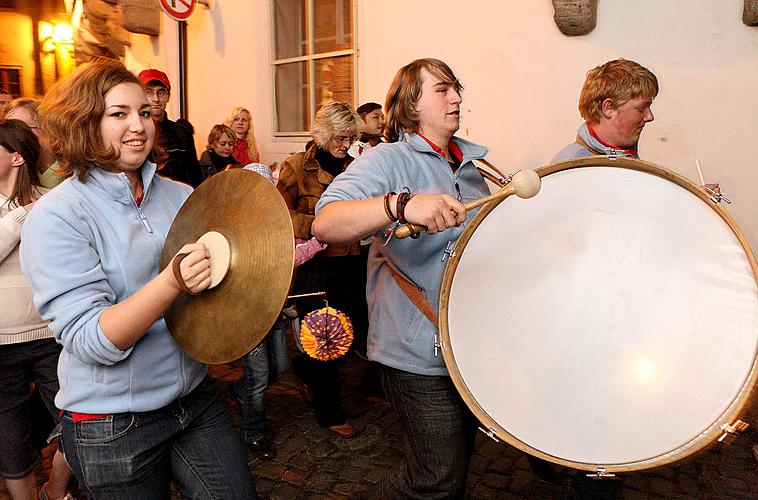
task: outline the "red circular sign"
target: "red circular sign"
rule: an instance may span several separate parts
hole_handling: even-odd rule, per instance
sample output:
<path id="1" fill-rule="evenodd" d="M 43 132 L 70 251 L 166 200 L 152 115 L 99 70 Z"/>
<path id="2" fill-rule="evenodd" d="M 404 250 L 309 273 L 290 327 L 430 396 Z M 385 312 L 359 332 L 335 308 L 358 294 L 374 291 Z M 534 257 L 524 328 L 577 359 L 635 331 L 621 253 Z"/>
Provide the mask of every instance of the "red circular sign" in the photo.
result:
<path id="1" fill-rule="evenodd" d="M 197 0 L 160 0 L 160 4 L 165 13 L 177 21 L 186 21 L 194 14 L 197 3 Z"/>

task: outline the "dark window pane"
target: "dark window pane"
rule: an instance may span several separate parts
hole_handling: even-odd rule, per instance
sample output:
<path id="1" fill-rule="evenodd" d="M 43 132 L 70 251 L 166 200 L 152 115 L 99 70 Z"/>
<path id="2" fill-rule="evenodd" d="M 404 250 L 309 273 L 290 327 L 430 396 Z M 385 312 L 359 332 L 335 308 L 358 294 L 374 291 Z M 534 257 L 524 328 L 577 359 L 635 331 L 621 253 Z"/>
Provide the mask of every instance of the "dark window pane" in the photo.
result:
<path id="1" fill-rule="evenodd" d="M 308 131 L 310 126 L 308 91 L 309 85 L 308 62 L 292 63 L 275 66 L 275 91 L 278 132 L 297 132 Z"/>
<path id="2" fill-rule="evenodd" d="M 6 92 L 11 94 L 15 97 L 21 97 L 21 83 L 20 68 L 0 68 L 0 91 Z"/>
<path id="3" fill-rule="evenodd" d="M 353 55 L 322 59 L 315 60 L 315 89 L 316 109 L 330 101 L 338 101 L 353 104 Z"/>
<path id="4" fill-rule="evenodd" d="M 353 48 L 352 0 L 314 0 L 314 17 L 315 53 L 321 53 L 349 49 Z"/>
<path id="5" fill-rule="evenodd" d="M 284 59 L 308 54 L 308 38 L 307 34 L 308 26 L 306 7 L 307 0 L 275 0 L 274 5 L 275 55 L 275 59 Z"/>

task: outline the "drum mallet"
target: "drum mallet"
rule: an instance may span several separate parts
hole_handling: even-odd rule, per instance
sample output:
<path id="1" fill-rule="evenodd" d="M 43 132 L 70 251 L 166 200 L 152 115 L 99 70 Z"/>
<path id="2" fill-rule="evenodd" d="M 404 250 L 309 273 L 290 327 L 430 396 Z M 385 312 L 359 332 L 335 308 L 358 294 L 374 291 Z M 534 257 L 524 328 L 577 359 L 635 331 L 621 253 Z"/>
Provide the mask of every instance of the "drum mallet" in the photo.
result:
<path id="1" fill-rule="evenodd" d="M 472 202 L 465 204 L 466 210 L 471 210 L 492 201 L 504 199 L 514 194 L 521 198 L 526 199 L 533 197 L 540 191 L 541 185 L 541 181 L 539 175 L 533 170 L 522 170 L 514 174 L 511 182 L 493 194 Z M 402 239 L 424 231 L 426 227 L 411 224 L 407 224 L 399 227 L 393 235 L 398 239 Z"/>

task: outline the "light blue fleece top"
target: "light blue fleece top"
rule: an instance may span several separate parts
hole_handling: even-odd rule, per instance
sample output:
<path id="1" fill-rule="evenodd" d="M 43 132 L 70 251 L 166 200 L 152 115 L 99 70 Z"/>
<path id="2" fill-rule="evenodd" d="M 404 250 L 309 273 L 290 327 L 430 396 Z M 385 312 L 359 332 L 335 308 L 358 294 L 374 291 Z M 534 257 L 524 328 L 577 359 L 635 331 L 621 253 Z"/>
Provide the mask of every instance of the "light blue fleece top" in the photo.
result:
<path id="1" fill-rule="evenodd" d="M 569 144 L 559 151 L 554 157 L 550 163 L 554 163 L 566 160 L 591 156 L 604 155 L 613 155 L 617 156 L 634 157 L 626 151 L 606 146 L 599 141 L 589 133 L 586 121 L 579 128 L 576 135 L 581 138 L 593 150 L 590 150 L 583 146 L 575 142 Z"/>
<path id="2" fill-rule="evenodd" d="M 32 288 L 34 304 L 63 347 L 58 366 L 60 389 L 55 400 L 58 407 L 72 412 L 106 414 L 158 409 L 187 394 L 201 382 L 208 367 L 186 356 L 175 343 L 162 316 L 134 346 L 122 351 L 107 339 L 99 325 L 99 317 L 106 308 L 127 298 L 158 275 L 160 256 L 168 230 L 179 209 L 192 190 L 186 185 L 155 175 L 156 165 L 146 161 L 141 168 L 145 196 L 139 208 L 132 195 L 126 175 L 92 168 L 83 184 L 75 178 L 68 179 L 37 202 L 23 225 L 21 249 L 21 266 Z"/>
<path id="3" fill-rule="evenodd" d="M 442 277 L 445 265 L 441 259 L 448 243 L 455 242 L 463 230 L 463 226 L 431 235 L 424 233 L 417 239 L 392 240 L 384 247 L 383 228 L 374 235 L 369 256 L 367 290 L 369 318 L 368 355 L 370 359 L 394 368 L 423 375 L 448 375 L 441 353 L 435 358 L 434 343 L 437 329 L 411 301 L 399 287 L 388 269 L 390 265 L 422 290 L 427 300 L 436 311 L 438 307 Z M 385 195 L 388 191 L 401 192 L 406 186 L 413 193 L 428 194 L 446 193 L 456 198 L 460 189 L 461 200 L 464 204 L 489 195 L 489 189 L 471 161 L 485 156 L 488 149 L 459 138 L 453 138 L 463 153 L 462 164 L 454 175 L 446 159 L 434 152 L 429 144 L 416 134 L 405 134 L 399 142 L 380 144 L 366 151 L 329 185 L 316 206 L 316 214 L 324 206 L 332 201 L 367 199 Z M 468 212 L 467 223 L 474 214 L 475 210 Z"/>

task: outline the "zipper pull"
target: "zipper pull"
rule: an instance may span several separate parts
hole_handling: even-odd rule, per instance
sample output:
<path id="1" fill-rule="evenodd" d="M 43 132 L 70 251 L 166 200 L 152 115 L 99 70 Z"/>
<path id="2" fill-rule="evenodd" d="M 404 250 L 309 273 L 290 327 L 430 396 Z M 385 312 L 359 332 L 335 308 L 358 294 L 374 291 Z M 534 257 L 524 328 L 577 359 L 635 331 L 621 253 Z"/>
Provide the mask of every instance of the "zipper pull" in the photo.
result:
<path id="1" fill-rule="evenodd" d="M 457 179 L 455 181 L 455 188 L 457 195 L 457 201 L 461 202 L 462 200 L 462 196 L 461 192 Z"/>
<path id="2" fill-rule="evenodd" d="M 145 215 L 139 206 L 137 206 L 137 210 L 141 221 L 142 223 L 150 233 L 154 233 Z"/>

